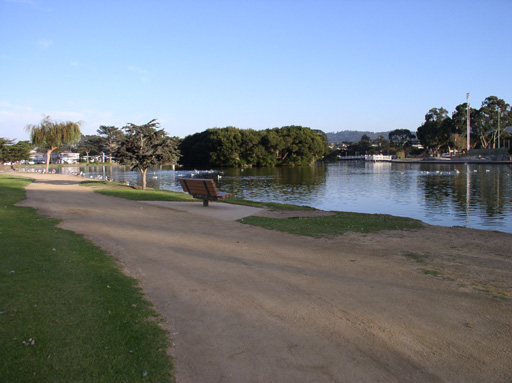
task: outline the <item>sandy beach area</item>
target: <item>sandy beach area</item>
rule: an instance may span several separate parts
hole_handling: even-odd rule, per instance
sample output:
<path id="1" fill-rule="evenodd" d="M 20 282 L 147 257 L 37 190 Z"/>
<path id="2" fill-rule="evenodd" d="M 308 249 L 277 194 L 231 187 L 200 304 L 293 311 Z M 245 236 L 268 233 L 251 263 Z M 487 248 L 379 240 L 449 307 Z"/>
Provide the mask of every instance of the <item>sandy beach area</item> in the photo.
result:
<path id="1" fill-rule="evenodd" d="M 27 187 L 27 198 L 18 205 L 34 207 L 42 214 L 63 220 L 58 226 L 81 234 L 110 253 L 128 274 L 139 280 L 146 295 L 164 319 L 163 325 L 172 339 L 177 381 L 181 383 L 238 382 L 341 382 L 345 383 L 376 382 L 512 382 L 512 235 L 500 232 L 431 226 L 416 231 L 391 231 L 368 234 L 350 234 L 328 239 L 314 239 L 267 230 L 238 223 L 236 219 L 253 214 L 267 214 L 259 209 L 216 203 L 205 209 L 198 203 L 144 203 L 100 195 L 88 187 L 79 186 L 81 177 L 48 174 L 20 173 L 36 180 Z"/>

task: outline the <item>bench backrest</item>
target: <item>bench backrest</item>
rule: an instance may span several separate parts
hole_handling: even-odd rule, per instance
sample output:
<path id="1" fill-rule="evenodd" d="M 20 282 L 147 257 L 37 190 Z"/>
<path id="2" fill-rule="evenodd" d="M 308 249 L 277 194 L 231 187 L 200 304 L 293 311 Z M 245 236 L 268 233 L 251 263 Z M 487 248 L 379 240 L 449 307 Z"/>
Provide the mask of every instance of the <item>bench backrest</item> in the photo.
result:
<path id="1" fill-rule="evenodd" d="M 211 179 L 187 179 L 181 178 L 179 180 L 183 189 L 190 194 L 194 196 L 195 195 L 199 196 L 212 197 L 218 196 L 218 191 L 213 180 Z"/>

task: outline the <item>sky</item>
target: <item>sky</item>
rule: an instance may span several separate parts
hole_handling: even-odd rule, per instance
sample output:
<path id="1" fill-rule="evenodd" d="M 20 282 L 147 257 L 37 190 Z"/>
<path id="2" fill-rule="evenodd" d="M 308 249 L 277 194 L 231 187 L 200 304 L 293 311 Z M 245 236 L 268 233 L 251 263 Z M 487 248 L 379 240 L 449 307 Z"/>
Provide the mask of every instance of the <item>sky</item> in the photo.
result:
<path id="1" fill-rule="evenodd" d="M 510 18 L 512 14 L 512 0 L 410 0 L 337 0 L 181 0 L 0 0 L 0 137 L 19 140 L 28 140 L 27 125 L 38 124 L 45 114 L 57 121 L 82 121 L 82 134 L 95 134 L 100 125 L 126 126 L 129 122 L 140 126 L 156 118 L 168 135 L 182 137 L 212 128 L 229 126 L 259 130 L 290 125 L 299 125 L 328 132 L 351 130 L 378 132 L 400 129 L 415 131 L 424 121 L 425 114 L 433 107 L 443 107 L 452 113 L 457 105 L 464 103 L 469 91 L 471 107 L 479 108 L 486 97 L 494 95 L 512 104 L 512 59 Z"/>

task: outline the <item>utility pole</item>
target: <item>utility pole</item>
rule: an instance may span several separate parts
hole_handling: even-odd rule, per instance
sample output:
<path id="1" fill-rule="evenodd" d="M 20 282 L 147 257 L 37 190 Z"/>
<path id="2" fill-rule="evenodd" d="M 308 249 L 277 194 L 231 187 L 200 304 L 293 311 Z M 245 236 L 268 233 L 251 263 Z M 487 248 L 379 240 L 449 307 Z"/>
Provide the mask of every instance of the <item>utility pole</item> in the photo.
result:
<path id="1" fill-rule="evenodd" d="M 470 145 L 470 106 L 469 101 L 470 97 L 470 95 L 469 91 L 466 95 L 467 103 L 467 155 L 469 155 Z"/>

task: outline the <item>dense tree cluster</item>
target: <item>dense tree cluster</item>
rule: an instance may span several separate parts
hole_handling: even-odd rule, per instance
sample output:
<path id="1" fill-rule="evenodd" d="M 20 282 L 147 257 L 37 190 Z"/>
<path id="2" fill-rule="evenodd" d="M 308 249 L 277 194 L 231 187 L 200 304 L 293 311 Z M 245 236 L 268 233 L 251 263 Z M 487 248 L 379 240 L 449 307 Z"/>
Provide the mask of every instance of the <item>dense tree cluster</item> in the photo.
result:
<path id="1" fill-rule="evenodd" d="M 323 132 L 300 126 L 288 126 L 260 131 L 249 129 L 239 129 L 231 126 L 223 128 L 214 128 L 188 136 L 181 143 L 180 148 L 182 156 L 182 164 L 187 167 L 217 167 L 224 166 L 228 167 L 259 166 L 310 165 L 323 157 L 328 151 L 327 137 Z"/>
<path id="2" fill-rule="evenodd" d="M 389 139 L 387 139 L 382 135 L 378 135 L 375 139 L 371 139 L 369 135 L 364 133 L 359 141 L 351 142 L 345 142 L 337 146 L 338 150 L 334 153 L 343 156 L 351 156 L 380 154 L 389 155 L 404 155 L 410 151 L 414 137 L 416 137 L 409 130 L 403 129 L 396 129 L 387 134 Z"/>
<path id="3" fill-rule="evenodd" d="M 467 146 L 467 126 L 468 104 L 464 103 L 457 106 L 450 117 L 447 110 L 443 108 L 432 108 L 425 116 L 425 121 L 417 130 L 417 137 L 424 148 L 433 153 L 450 150 L 464 150 Z M 510 105 L 495 96 L 490 96 L 483 101 L 480 109 L 469 108 L 469 114 L 471 131 L 470 140 L 471 148 L 497 148 L 502 147 L 502 140 L 510 136 L 505 129 L 512 126 L 512 113 Z"/>
<path id="4" fill-rule="evenodd" d="M 32 146 L 29 141 L 20 141 L 16 143 L 10 140 L 4 138 L 0 138 L 0 163 L 5 162 L 18 162 L 29 159 Z"/>
<path id="5" fill-rule="evenodd" d="M 124 135 L 122 130 L 114 126 L 107 126 L 101 125 L 97 131 L 98 135 L 83 135 L 78 144 L 74 149 L 78 151 L 83 156 L 86 158 L 88 164 L 90 156 L 107 155 L 110 163 L 112 162 L 112 155 L 117 148 Z"/>
<path id="6" fill-rule="evenodd" d="M 74 150 L 78 151 L 85 159 L 86 163 L 89 163 L 90 156 L 96 156 L 105 152 L 106 146 L 104 137 L 97 135 L 82 135 L 80 140 Z"/>

